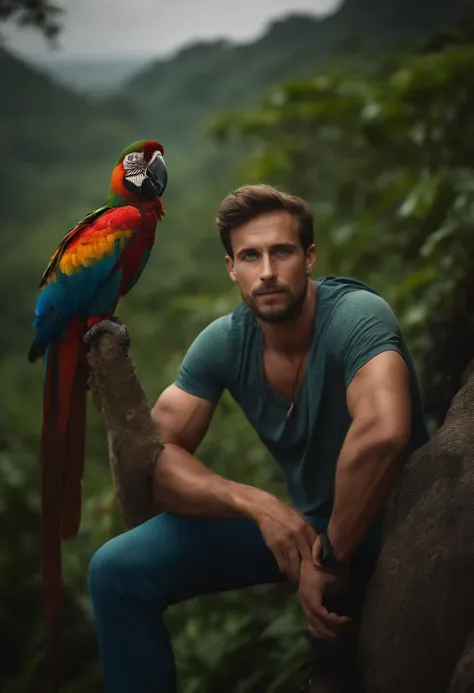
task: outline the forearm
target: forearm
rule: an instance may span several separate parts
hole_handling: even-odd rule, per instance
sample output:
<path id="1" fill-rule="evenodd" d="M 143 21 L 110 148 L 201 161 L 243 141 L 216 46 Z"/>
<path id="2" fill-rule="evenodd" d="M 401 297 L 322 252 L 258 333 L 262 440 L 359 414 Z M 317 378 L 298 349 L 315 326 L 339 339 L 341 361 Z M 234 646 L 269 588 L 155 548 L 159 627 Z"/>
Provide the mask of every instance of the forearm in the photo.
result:
<path id="1" fill-rule="evenodd" d="M 153 497 L 155 505 L 161 510 L 166 510 L 179 514 L 201 517 L 224 518 L 235 518 L 244 517 L 257 521 L 262 504 L 271 498 L 271 494 L 257 488 L 232 481 L 224 478 L 210 470 L 195 457 L 184 449 L 174 444 L 166 444 L 156 462 L 153 480 Z"/>
<path id="2" fill-rule="evenodd" d="M 404 459 L 404 442 L 384 435 L 380 428 L 354 422 L 348 432 L 338 460 L 335 481 L 335 501 L 328 528 L 328 535 L 338 559 L 344 562 L 348 561 L 371 525 L 382 513 Z"/>

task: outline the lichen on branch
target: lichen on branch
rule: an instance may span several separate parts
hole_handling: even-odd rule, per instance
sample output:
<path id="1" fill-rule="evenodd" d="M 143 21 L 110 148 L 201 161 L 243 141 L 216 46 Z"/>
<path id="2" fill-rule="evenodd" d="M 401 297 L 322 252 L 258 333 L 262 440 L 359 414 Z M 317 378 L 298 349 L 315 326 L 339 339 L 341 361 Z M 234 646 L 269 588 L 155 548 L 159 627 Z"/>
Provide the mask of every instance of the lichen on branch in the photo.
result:
<path id="1" fill-rule="evenodd" d="M 103 416 L 107 431 L 109 458 L 119 506 L 126 529 L 131 529 L 159 513 L 152 502 L 152 478 L 156 460 L 163 447 L 160 437 L 151 417 L 150 410 L 145 394 L 138 379 L 132 362 L 124 346 L 109 332 L 101 332 L 91 343 L 88 355 L 90 370 L 90 386 L 95 405 Z"/>

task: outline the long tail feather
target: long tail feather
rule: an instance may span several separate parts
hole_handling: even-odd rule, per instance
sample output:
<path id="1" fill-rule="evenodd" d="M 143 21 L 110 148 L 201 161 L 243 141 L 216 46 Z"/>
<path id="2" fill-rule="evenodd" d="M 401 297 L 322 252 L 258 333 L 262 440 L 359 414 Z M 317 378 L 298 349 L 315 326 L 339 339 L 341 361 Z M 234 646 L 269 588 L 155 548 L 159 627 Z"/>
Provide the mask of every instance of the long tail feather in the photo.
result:
<path id="1" fill-rule="evenodd" d="M 62 504 L 62 539 L 70 539 L 75 538 L 80 528 L 82 504 L 82 482 L 84 471 L 85 445 L 86 409 L 88 369 L 86 348 L 82 339 L 83 329 L 77 341 L 78 347 L 76 369 L 71 393 L 67 434 L 67 454 L 64 470 L 64 482 Z"/>
<path id="2" fill-rule="evenodd" d="M 61 538 L 60 534 L 61 518 L 61 506 L 60 501 L 63 479 L 61 460 L 58 449 L 60 443 L 55 434 L 59 415 L 58 382 L 58 346 L 54 343 L 49 346 L 46 355 L 46 362 L 43 401 L 43 419 L 41 453 L 41 503 L 42 507 L 41 520 L 42 573 L 44 606 L 47 622 L 47 639 L 51 670 L 52 688 L 56 691 L 60 678 L 60 672 L 58 668 L 60 660 L 60 618 L 62 602 L 61 563 Z"/>
<path id="3" fill-rule="evenodd" d="M 49 345 L 46 355 L 45 382 L 43 400 L 43 419 L 41 452 L 42 464 L 42 521 L 41 525 L 42 545 L 42 568 L 45 608 L 48 627 L 48 647 L 52 670 L 53 691 L 57 689 L 60 678 L 60 654 L 62 591 L 61 568 L 61 537 L 75 537 L 79 529 L 81 513 L 81 486 L 84 464 L 85 426 L 87 383 L 87 371 L 86 348 L 82 340 L 85 329 L 85 322 L 77 318 L 70 323 L 63 339 Z"/>

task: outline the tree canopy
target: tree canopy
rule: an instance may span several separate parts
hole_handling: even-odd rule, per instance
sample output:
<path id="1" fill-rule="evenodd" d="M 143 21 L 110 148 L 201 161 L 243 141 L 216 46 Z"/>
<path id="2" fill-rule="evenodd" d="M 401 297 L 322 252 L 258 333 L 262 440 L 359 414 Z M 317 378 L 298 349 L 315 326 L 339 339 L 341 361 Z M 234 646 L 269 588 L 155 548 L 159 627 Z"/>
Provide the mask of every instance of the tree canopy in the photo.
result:
<path id="1" fill-rule="evenodd" d="M 471 43 L 453 44 L 439 50 L 408 56 L 368 73 L 331 72 L 305 80 L 294 81 L 270 92 L 256 110 L 223 114 L 213 127 L 217 138 L 245 136 L 251 140 L 254 152 L 244 171 L 252 181 L 270 180 L 311 200 L 314 206 L 321 266 L 327 271 L 360 276 L 379 289 L 396 309 L 418 359 L 426 387 L 428 412 L 440 423 L 455 392 L 459 389 L 461 374 L 472 356 L 473 318 L 467 309 L 473 299 L 474 187 L 472 172 L 474 161 L 474 49 Z M 439 327 L 449 323 L 449 330 Z"/>

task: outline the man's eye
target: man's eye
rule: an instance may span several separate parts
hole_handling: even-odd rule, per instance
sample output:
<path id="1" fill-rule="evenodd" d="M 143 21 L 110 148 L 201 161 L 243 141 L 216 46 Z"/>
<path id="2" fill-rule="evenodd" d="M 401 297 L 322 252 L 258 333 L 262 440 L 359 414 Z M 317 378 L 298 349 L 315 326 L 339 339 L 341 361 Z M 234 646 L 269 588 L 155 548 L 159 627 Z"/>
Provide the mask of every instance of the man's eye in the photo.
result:
<path id="1" fill-rule="evenodd" d="M 257 254 L 254 252 L 253 252 L 250 251 L 245 253 L 244 258 L 246 260 L 253 260 L 257 258 Z"/>
<path id="2" fill-rule="evenodd" d="M 288 249 L 284 248 L 279 248 L 275 250 L 275 255 L 281 257 L 286 257 L 289 253 Z"/>

